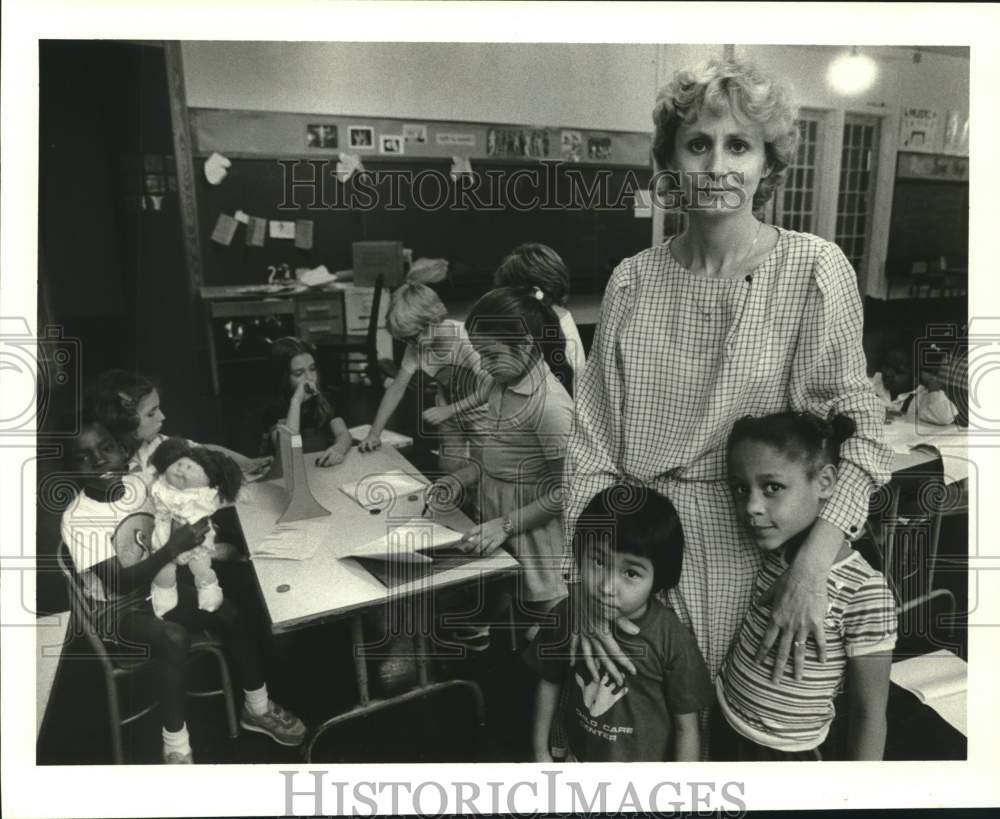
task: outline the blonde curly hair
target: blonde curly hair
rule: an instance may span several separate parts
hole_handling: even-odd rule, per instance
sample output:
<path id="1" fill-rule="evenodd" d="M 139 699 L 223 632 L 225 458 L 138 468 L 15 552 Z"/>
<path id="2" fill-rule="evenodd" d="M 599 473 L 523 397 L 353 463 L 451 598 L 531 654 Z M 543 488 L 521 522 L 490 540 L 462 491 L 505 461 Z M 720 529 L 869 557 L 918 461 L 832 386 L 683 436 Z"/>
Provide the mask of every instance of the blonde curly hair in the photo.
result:
<path id="1" fill-rule="evenodd" d="M 771 171 L 762 177 L 753 198 L 753 209 L 757 210 L 767 203 L 784 178 L 785 172 L 796 156 L 800 135 L 796 120 L 797 110 L 790 100 L 789 90 L 776 77 L 761 71 L 749 62 L 736 60 L 713 60 L 694 68 L 677 71 L 672 81 L 659 91 L 653 111 L 654 126 L 652 153 L 658 169 L 669 169 L 676 134 L 681 124 L 691 125 L 704 110 L 715 116 L 729 114 L 762 126 L 764 133 L 766 162 Z"/>

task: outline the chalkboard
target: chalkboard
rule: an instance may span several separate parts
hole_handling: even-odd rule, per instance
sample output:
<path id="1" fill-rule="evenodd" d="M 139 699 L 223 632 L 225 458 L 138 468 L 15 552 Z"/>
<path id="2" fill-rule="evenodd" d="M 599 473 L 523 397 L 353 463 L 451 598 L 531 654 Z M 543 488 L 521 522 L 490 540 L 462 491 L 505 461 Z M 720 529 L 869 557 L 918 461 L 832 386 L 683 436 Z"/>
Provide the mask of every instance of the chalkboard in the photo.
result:
<path id="1" fill-rule="evenodd" d="M 968 252 L 969 188 L 967 182 L 947 182 L 928 180 L 896 179 L 891 216 L 886 271 L 889 276 L 907 276 L 910 272 L 912 263 L 946 258 L 948 269 L 967 267 Z"/>
<path id="2" fill-rule="evenodd" d="M 489 288 L 495 266 L 515 245 L 532 240 L 550 245 L 564 258 L 572 274 L 574 293 L 601 292 L 617 262 L 650 246 L 651 220 L 634 216 L 634 189 L 647 185 L 652 171 L 648 167 L 602 166 L 528 160 L 472 160 L 473 176 L 452 180 L 450 160 L 379 156 L 364 158 L 365 175 L 357 175 L 346 185 L 336 180 L 334 162 L 286 159 L 234 158 L 223 183 L 211 187 L 199 172 L 199 212 L 203 248 L 205 285 L 260 283 L 266 279 L 268 266 L 285 263 L 292 267 L 325 264 L 330 271 L 351 267 L 351 242 L 362 240 L 396 240 L 413 250 L 414 257 L 446 258 L 451 265 L 447 290 L 451 297 L 476 297 Z M 210 240 L 220 212 L 233 216 L 238 209 L 254 217 L 284 220 L 311 219 L 314 223 L 312 250 L 295 249 L 293 241 L 267 238 L 263 247 L 246 246 L 246 226 L 239 225 L 229 247 Z M 324 184 L 290 186 L 291 180 L 322 179 Z"/>

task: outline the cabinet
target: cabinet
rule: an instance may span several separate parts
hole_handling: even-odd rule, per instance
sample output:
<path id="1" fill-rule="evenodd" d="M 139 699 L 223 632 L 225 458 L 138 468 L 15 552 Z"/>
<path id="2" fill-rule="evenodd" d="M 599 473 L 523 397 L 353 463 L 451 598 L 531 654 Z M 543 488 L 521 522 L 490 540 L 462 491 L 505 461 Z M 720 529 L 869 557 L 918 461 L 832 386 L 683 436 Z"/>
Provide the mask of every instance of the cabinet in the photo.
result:
<path id="1" fill-rule="evenodd" d="M 207 325 L 213 394 L 220 395 L 219 365 L 263 363 L 269 359 L 270 344 L 278 337 L 293 335 L 314 344 L 327 336 L 362 335 L 368 330 L 374 293 L 373 288 L 345 285 L 317 292 L 306 289 L 278 285 L 245 287 L 201 287 Z M 378 350 L 391 356 L 391 341 L 381 328 L 378 337 Z M 384 328 L 385 312 L 389 294 L 384 290 L 378 326 Z"/>

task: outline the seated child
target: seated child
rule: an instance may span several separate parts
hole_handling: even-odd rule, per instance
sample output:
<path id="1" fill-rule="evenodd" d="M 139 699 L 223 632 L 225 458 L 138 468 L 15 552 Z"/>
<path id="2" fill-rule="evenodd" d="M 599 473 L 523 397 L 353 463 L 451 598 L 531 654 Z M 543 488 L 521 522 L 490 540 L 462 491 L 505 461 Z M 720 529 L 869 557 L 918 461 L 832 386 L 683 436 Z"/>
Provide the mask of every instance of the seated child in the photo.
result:
<path id="1" fill-rule="evenodd" d="M 154 680 L 163 727 L 162 761 L 169 764 L 191 764 L 193 760 L 185 719 L 185 667 L 191 633 L 209 629 L 220 636 L 246 695 L 239 721 L 243 729 L 263 733 L 282 745 L 299 746 L 305 738 L 305 726 L 298 718 L 269 699 L 257 648 L 239 611 L 231 600 L 224 600 L 214 613 L 198 609 L 193 587 L 180 583 L 177 607 L 158 618 L 145 596 L 153 578 L 167 563 L 199 547 L 209 528 L 207 519 L 176 528 L 157 552 L 150 549 L 154 520 L 152 503 L 140 475 L 128 475 L 129 455 L 120 443 L 97 418 L 85 416 L 66 450 L 66 472 L 78 489 L 62 516 L 61 533 L 86 594 L 94 600 L 95 625 L 105 638 L 151 651 L 155 664 Z M 132 679 L 144 685 L 145 677 Z"/>
<path id="2" fill-rule="evenodd" d="M 159 391 L 154 383 L 140 374 L 121 370 L 110 370 L 99 375 L 87 391 L 85 402 L 88 409 L 118 440 L 130 456 L 129 471 L 139 473 L 147 485 L 151 484 L 155 476 L 151 461 L 152 454 L 167 437 L 161 430 L 166 419 L 161 407 Z M 271 458 L 249 458 L 219 445 L 203 444 L 205 448 L 220 452 L 231 458 L 248 477 L 261 476 L 271 464 Z"/>
<path id="3" fill-rule="evenodd" d="M 155 513 L 155 525 L 152 547 L 155 552 L 168 541 L 174 525 L 191 524 L 214 513 L 225 504 L 234 503 L 242 483 L 242 474 L 236 463 L 222 453 L 191 445 L 183 439 L 169 438 L 152 453 L 151 461 L 157 475 L 150 489 Z M 202 545 L 181 555 L 163 567 L 154 578 L 151 589 L 151 600 L 154 613 L 161 618 L 176 606 L 178 601 L 176 571 L 177 565 L 187 565 L 194 577 L 199 608 L 211 612 L 219 608 L 223 600 L 223 594 L 212 566 L 215 536 L 211 526 Z"/>
<path id="4" fill-rule="evenodd" d="M 715 684 L 722 718 L 718 735 L 712 733 L 713 759 L 746 761 L 803 760 L 820 759 L 819 751 L 834 717 L 834 698 L 846 677 L 848 700 L 848 758 L 855 760 L 880 760 L 884 750 L 891 655 L 896 636 L 895 601 L 883 575 L 869 566 L 845 538 L 829 574 L 826 589 L 830 605 L 825 624 L 826 662 L 820 662 L 815 645 L 807 641 L 793 643 L 793 650 L 805 660 L 802 680 L 787 676 L 773 683 L 773 654 L 762 666 L 754 659 L 770 621 L 770 606 L 756 601 L 785 572 L 836 485 L 840 443 L 854 433 L 854 422 L 842 415 L 828 422 L 811 415 L 787 412 L 756 418 L 747 416 L 736 423 L 727 442 L 728 474 L 738 513 L 759 549 L 766 553 L 756 581 L 754 599 Z"/>
<path id="5" fill-rule="evenodd" d="M 584 604 L 600 609 L 604 619 L 629 618 L 640 628 L 635 636 L 619 631 L 617 641 L 636 665 L 636 672 L 620 689 L 606 674 L 595 680 L 581 661 L 571 665 L 569 656 L 570 636 L 568 598 L 552 609 L 555 625 L 542 628 L 523 656 L 540 677 L 536 691 L 533 737 L 535 761 L 552 761 L 548 740 L 562 685 L 569 687 L 570 711 L 567 715 L 569 747 L 568 761 L 698 761 L 700 754 L 699 711 L 715 701 L 709 675 L 694 638 L 671 609 L 660 603 L 653 593 L 675 587 L 680 577 L 684 539 L 677 513 L 670 501 L 655 491 L 635 486 L 614 486 L 596 495 L 582 512 L 573 536 L 573 554 L 580 570 Z"/>
<path id="6" fill-rule="evenodd" d="M 270 353 L 278 371 L 276 390 L 278 404 L 270 419 L 264 448 L 269 454 L 276 449 L 276 425 L 280 422 L 286 423 L 294 434 L 302 435 L 303 451 L 307 453 L 320 453 L 315 463 L 323 468 L 341 464 L 351 449 L 352 441 L 349 431 L 343 419 L 335 414 L 334 409 L 322 390 L 315 358 L 316 352 L 314 346 L 295 337 L 285 337 L 275 340 Z"/>

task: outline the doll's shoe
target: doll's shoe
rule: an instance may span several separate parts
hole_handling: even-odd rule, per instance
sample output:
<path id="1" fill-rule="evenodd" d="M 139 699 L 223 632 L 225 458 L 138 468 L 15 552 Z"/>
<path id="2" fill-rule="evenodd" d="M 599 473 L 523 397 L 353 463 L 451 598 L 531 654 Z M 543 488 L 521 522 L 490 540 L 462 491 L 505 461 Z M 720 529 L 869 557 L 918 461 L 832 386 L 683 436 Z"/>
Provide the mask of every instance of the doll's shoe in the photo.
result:
<path id="1" fill-rule="evenodd" d="M 168 751 L 164 749 L 162 758 L 164 764 L 193 764 L 193 756 L 191 752 L 183 753 L 176 751 Z"/>
<path id="2" fill-rule="evenodd" d="M 157 617 L 161 619 L 178 605 L 178 595 L 177 586 L 163 587 L 154 584 L 151 589 L 151 601 L 154 613 Z"/>
<path id="3" fill-rule="evenodd" d="M 211 612 L 216 611 L 222 604 L 224 599 L 222 590 L 217 581 L 207 586 L 201 586 L 197 588 L 197 597 L 199 609 Z"/>
<path id="4" fill-rule="evenodd" d="M 262 715 L 253 714 L 245 703 L 240 716 L 240 726 L 246 730 L 262 733 L 267 735 L 279 744 L 293 747 L 301 745 L 305 738 L 306 730 L 305 726 L 299 718 L 272 701 L 268 699 L 268 710 Z"/>

